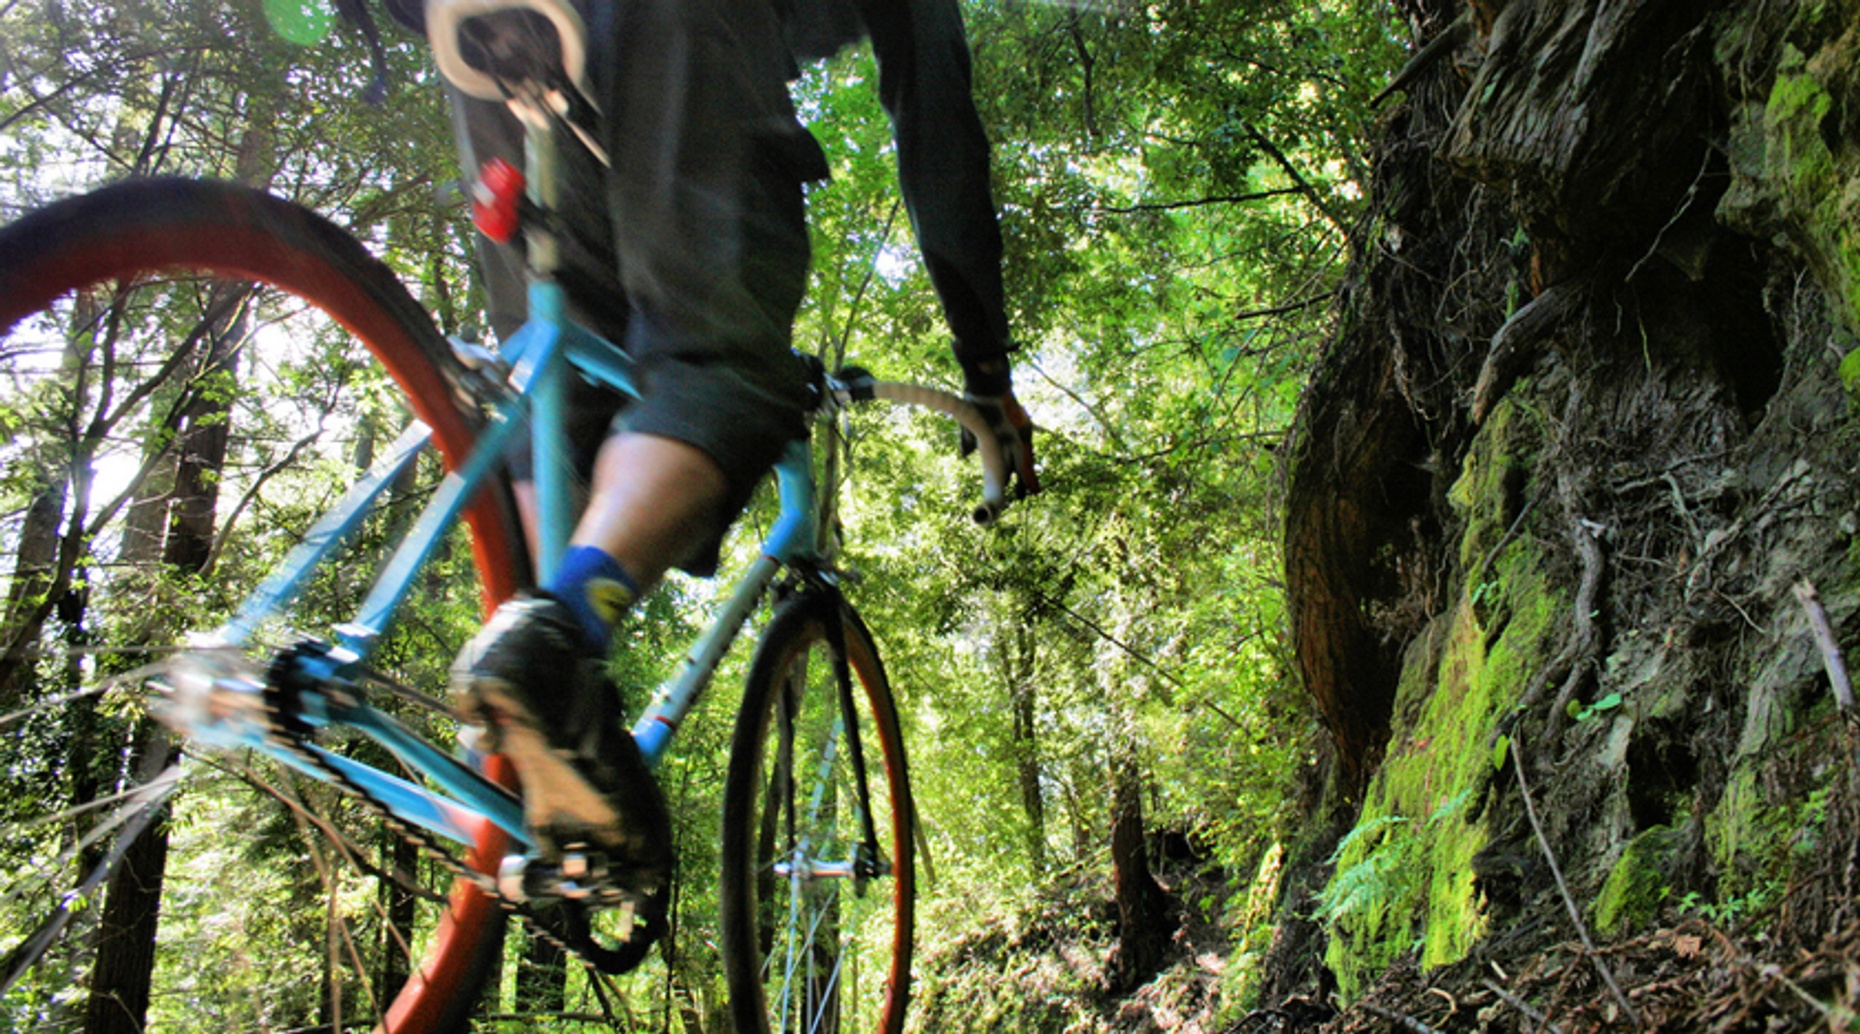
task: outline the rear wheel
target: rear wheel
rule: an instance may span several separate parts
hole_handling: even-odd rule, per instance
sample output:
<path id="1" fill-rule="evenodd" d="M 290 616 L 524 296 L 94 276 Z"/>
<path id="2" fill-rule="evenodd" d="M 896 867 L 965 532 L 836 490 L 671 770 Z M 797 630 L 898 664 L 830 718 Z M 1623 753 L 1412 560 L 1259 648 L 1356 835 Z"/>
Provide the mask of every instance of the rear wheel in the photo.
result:
<path id="1" fill-rule="evenodd" d="M 312 212 L 256 191 L 212 182 L 135 180 L 48 207 L 0 230 L 0 530 L 0 587 L 0 779 L 8 783 L 0 815 L 0 1028 L 23 1029 L 70 1015 L 67 987 L 87 979 L 94 928 L 111 924 L 107 876 L 141 858 L 131 836 L 162 838 L 197 821 L 172 794 L 179 781 L 164 740 L 132 698 L 140 685 L 110 635 L 175 637 L 157 621 L 167 591 L 236 600 L 245 557 L 228 548 L 223 524 L 273 502 L 261 489 L 334 423 L 365 443 L 364 423 L 396 407 L 344 408 L 337 400 L 381 395 L 363 370 L 372 356 L 417 417 L 429 425 L 447 467 L 467 457 L 483 419 L 460 388 L 465 374 L 422 307 L 352 236 Z M 354 855 L 428 904 L 416 908 L 385 886 L 320 954 L 348 972 L 338 1007 L 352 1019 L 369 1014 L 394 1034 L 461 1030 L 500 945 L 504 916 L 494 901 L 460 881 L 447 898 L 428 890 L 389 836 L 340 834 L 336 803 L 318 815 L 313 794 L 217 757 L 188 765 L 189 774 L 254 785 L 250 797 L 289 799 L 290 811 L 272 810 L 281 836 L 335 833 L 349 841 L 310 852 L 328 862 Z M 486 492 L 467 513 L 479 598 L 463 610 L 480 613 L 527 580 L 527 560 L 506 492 Z M 168 872 L 162 938 L 187 921 L 181 902 L 215 895 L 212 887 L 179 887 L 197 874 L 226 875 L 213 861 L 189 856 L 151 863 Z M 327 398 L 306 417 L 249 411 L 251 378 L 290 366 L 298 396 Z M 488 824 L 469 854 L 474 869 L 493 872 L 506 845 Z M 264 850 L 256 826 L 234 833 L 221 865 L 239 866 Z M 449 658 L 439 634 L 402 652 Z M 335 572 L 311 596 L 352 592 Z M 97 764 L 97 744 L 129 738 L 134 751 L 108 750 Z M 265 1021 L 297 1025 L 271 1010 Z"/>
<path id="2" fill-rule="evenodd" d="M 894 1033 L 902 1030 L 909 995 L 915 889 L 914 816 L 897 711 L 870 633 L 835 592 L 794 598 L 779 609 L 757 648 L 734 735 L 724 808 L 721 932 L 735 1029 L 744 1032 Z"/>

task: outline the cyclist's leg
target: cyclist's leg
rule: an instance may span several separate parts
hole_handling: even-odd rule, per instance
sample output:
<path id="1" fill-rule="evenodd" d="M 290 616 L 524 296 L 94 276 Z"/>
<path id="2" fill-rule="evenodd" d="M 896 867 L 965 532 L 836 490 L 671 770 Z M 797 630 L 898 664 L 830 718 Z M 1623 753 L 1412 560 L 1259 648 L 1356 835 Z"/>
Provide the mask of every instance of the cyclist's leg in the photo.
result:
<path id="1" fill-rule="evenodd" d="M 590 506 L 548 596 L 508 604 L 460 658 L 454 681 L 466 712 L 482 719 L 523 776 L 528 808 L 547 857 L 590 845 L 633 874 L 635 890 L 656 890 L 669 866 L 664 809 L 629 736 L 612 734 L 611 692 L 599 675 L 615 594 L 636 595 L 672 563 L 699 571 L 714 566 L 715 540 L 788 441 L 801 433 L 806 383 L 788 348 L 808 257 L 799 175 L 768 136 L 802 134 L 786 98 L 778 38 L 764 0 L 624 0 L 592 13 L 593 38 L 615 42 L 613 60 L 597 61 L 614 162 L 603 197 L 613 205 L 614 247 L 630 310 L 626 338 L 643 398 L 627 414 L 628 430 L 608 441 Z M 731 17 L 761 9 L 764 21 Z"/>
<path id="2" fill-rule="evenodd" d="M 508 601 L 454 662 L 453 689 L 461 714 L 486 726 L 485 746 L 509 756 L 523 785 L 527 821 L 533 829 L 551 831 L 540 845 L 544 858 L 558 861 L 568 850 L 597 849 L 620 870 L 611 881 L 633 895 L 641 923 L 621 952 L 636 962 L 648 942 L 662 931 L 670 860 L 668 816 L 618 712 L 616 695 L 602 672 L 602 652 L 589 647 L 573 614 L 554 597 L 526 594 Z M 563 264 L 554 274 L 568 294 L 573 318 L 618 343 L 630 316 L 617 282 L 601 174 L 591 154 L 564 138 L 557 159 L 562 209 L 555 220 Z M 460 161 L 468 176 L 493 157 L 522 167 L 523 128 L 504 106 L 448 91 Z M 479 234 L 476 245 L 493 328 L 501 340 L 515 333 L 527 317 L 528 274 L 521 245 L 495 243 Z M 622 398 L 572 377 L 566 430 L 580 474 L 590 473 Z M 511 446 L 508 460 L 527 538 L 534 549 L 536 516 L 529 440 L 525 437 Z M 614 806 L 622 797 L 631 807 Z"/>

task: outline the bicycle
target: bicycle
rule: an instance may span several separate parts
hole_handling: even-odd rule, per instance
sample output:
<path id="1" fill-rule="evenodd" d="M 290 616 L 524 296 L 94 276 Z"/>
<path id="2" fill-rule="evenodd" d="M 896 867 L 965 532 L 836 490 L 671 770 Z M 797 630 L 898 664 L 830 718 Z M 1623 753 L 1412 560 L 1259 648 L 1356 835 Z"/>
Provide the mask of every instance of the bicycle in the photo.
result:
<path id="1" fill-rule="evenodd" d="M 88 286 L 115 281 L 118 293 L 204 272 L 267 283 L 314 307 L 358 338 L 404 392 L 416 420 L 219 629 L 130 680 L 153 689 L 153 708 L 192 745 L 257 753 L 347 794 L 453 874 L 454 886 L 419 965 L 393 1002 L 381 1005 L 381 1029 L 401 1034 L 462 1029 L 498 953 L 506 913 L 608 972 L 631 967 L 646 948 L 625 932 L 665 903 L 628 901 L 612 894 L 596 859 L 573 854 L 551 867 L 523 855 L 529 835 L 503 759 L 451 752 L 377 706 L 383 692 L 444 708 L 373 676 L 372 657 L 456 525 L 468 528 L 485 613 L 555 563 L 574 517 L 572 475 L 561 467 L 564 391 L 573 375 L 628 393 L 633 386 L 620 351 L 569 318 L 562 289 L 549 277 L 547 240 L 534 239 L 529 322 L 497 354 L 447 340 L 392 273 L 349 234 L 308 210 L 247 188 L 196 180 L 129 181 L 39 210 L 0 231 L 0 339 L 21 320 Z M 835 378 L 815 363 L 815 427 L 824 475 L 808 443 L 792 442 L 775 470 L 781 513 L 724 607 L 632 728 L 644 755 L 656 768 L 751 613 L 768 597 L 776 602 L 754 653 L 733 734 L 723 800 L 720 944 L 736 1030 L 901 1030 L 909 998 L 917 828 L 896 707 L 873 638 L 841 591 L 832 496 L 841 408 L 877 397 L 930 407 L 958 419 L 984 446 L 984 522 L 1001 512 L 1006 469 L 985 419 L 953 394 L 878 382 L 857 371 Z M 259 652 L 258 641 L 341 556 L 386 492 L 434 445 L 448 473 L 390 556 L 354 616 L 318 637 Z M 7 944 L 0 993 L 13 986 L 69 924 L 73 901 L 91 894 L 178 781 L 139 792 L 55 861 L 61 872 L 119 826 L 118 845 L 68 890 L 42 926 Z M 506 445 L 527 426 L 535 453 L 540 516 L 535 571 L 503 468 Z M 567 41 L 581 34 L 572 8 L 555 0 L 458 0 L 435 19 L 435 38 L 474 16 L 509 8 L 541 12 Z M 546 209 L 553 199 L 552 118 L 529 120 L 530 203 Z M 353 729 L 388 751 L 403 776 L 318 745 L 319 733 Z M 579 46 L 561 47 L 568 83 L 579 77 Z M 58 602 L 49 591 L 33 606 L 41 622 Z M 438 43 L 442 70 L 458 55 Z"/>

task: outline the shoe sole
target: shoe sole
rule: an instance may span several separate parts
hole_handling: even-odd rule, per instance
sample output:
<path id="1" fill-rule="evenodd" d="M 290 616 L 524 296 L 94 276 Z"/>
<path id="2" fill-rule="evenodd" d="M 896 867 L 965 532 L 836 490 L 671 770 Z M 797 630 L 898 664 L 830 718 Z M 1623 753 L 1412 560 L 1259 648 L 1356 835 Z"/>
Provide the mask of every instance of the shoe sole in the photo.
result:
<path id="1" fill-rule="evenodd" d="M 463 686 L 461 714 L 468 721 L 482 725 L 487 730 L 486 743 L 491 750 L 504 754 L 515 768 L 522 787 L 526 824 L 545 842 L 538 845 L 546 856 L 584 842 L 620 849 L 612 831 L 623 826 L 623 818 L 580 773 L 570 754 L 553 746 L 504 679 L 475 678 Z"/>

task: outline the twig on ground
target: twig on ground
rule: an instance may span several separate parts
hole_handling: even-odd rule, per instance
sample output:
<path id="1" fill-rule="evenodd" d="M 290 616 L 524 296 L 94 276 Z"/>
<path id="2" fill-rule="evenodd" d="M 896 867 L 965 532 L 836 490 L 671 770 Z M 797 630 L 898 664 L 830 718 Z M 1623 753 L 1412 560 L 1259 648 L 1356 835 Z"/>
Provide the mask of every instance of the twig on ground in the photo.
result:
<path id="1" fill-rule="evenodd" d="M 1441 1034 L 1436 1029 L 1406 1015 L 1381 1008 L 1368 1002 L 1359 1003 L 1362 1009 L 1378 1017 L 1389 1021 L 1416 1034 Z"/>
<path id="2" fill-rule="evenodd" d="M 1812 634 L 1821 655 L 1837 705 L 1842 712 L 1853 712 L 1855 704 L 1852 683 L 1831 623 L 1814 586 L 1809 580 L 1803 579 L 1794 586 L 1794 593 L 1800 602 L 1809 622 Z"/>
<path id="3" fill-rule="evenodd" d="M 1534 1023 L 1554 1034 L 1564 1034 L 1561 1028 L 1547 1018 L 1544 1014 L 1532 1007 L 1517 996 L 1507 991 L 1491 979 L 1487 978 L 1482 980 L 1483 986 L 1492 992 L 1508 1005 L 1528 1018 Z"/>
<path id="4" fill-rule="evenodd" d="M 1559 892 L 1587 956 L 1619 1005 L 1637 1029 L 1642 1027 L 1641 1017 L 1621 989 L 1607 965 L 1599 956 L 1561 870 L 1560 865 L 1546 837 L 1536 812 L 1525 772 L 1527 759 L 1523 752 L 1521 735 L 1514 733 L 1511 743 L 1513 767 L 1520 789 L 1530 825 L 1549 866 Z"/>
<path id="5" fill-rule="evenodd" d="M 1431 987 L 1427 990 L 1428 994 L 1436 995 L 1444 999 L 1449 1006 L 1448 1019 L 1459 1012 L 1459 1002 L 1450 992 L 1438 987 Z"/>

